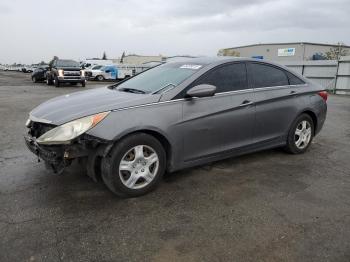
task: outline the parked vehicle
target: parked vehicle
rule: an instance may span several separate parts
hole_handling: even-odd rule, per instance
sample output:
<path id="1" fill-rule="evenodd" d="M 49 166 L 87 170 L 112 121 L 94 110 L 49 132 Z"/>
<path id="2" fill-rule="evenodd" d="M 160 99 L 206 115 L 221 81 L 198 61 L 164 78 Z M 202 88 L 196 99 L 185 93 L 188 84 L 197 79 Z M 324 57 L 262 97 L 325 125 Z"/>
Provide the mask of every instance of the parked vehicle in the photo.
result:
<path id="1" fill-rule="evenodd" d="M 22 67 L 21 70 L 23 73 L 32 73 L 35 69 L 35 67 L 29 66 L 24 66 L 26 67 Z"/>
<path id="2" fill-rule="evenodd" d="M 113 61 L 111 60 L 105 59 L 107 60 L 101 59 L 85 59 L 85 60 L 81 62 L 81 66 L 84 68 L 86 68 L 91 67 L 95 65 L 103 65 L 101 66 L 109 65 L 113 64 Z"/>
<path id="3" fill-rule="evenodd" d="M 133 70 L 131 69 L 121 69 L 114 65 L 107 65 L 109 66 L 105 66 L 98 68 L 100 69 L 91 70 L 91 75 L 89 72 L 89 77 L 90 79 L 94 79 L 99 81 L 108 80 L 119 80 L 127 78 L 132 76 L 133 74 Z"/>
<path id="4" fill-rule="evenodd" d="M 61 83 L 69 83 L 73 84 L 80 83 L 84 88 L 86 83 L 85 76 L 85 72 L 81 67 L 79 63 L 73 60 L 68 60 L 58 59 L 53 61 L 52 65 L 50 65 L 49 69 L 46 74 L 46 79 L 47 85 L 51 85 L 53 84 L 57 87 L 59 87 Z"/>
<path id="5" fill-rule="evenodd" d="M 47 80 L 46 79 L 46 73 L 49 68 L 49 66 L 47 65 L 42 65 L 44 66 L 40 66 L 35 69 L 34 70 L 32 74 L 31 73 L 31 78 L 34 83 Z"/>
<path id="6" fill-rule="evenodd" d="M 95 65 L 91 66 L 85 69 L 85 75 L 87 79 L 95 79 L 98 74 L 102 74 L 103 73 L 100 69 L 104 67 L 103 65 Z M 103 80 L 102 78 L 101 80 Z"/>
<path id="7" fill-rule="evenodd" d="M 314 136 L 320 132 L 326 118 L 327 106 L 327 93 L 318 85 L 282 66 L 254 59 L 232 58 L 204 58 L 163 64 L 111 86 L 63 96 L 47 101 L 31 111 L 27 122 L 28 132 L 26 143 L 29 149 L 43 160 L 56 172 L 60 172 L 76 158 L 86 165 L 88 175 L 95 179 L 101 174 L 103 180 L 110 190 L 119 195 L 131 197 L 139 196 L 148 192 L 156 187 L 165 171 L 169 172 L 255 151 L 277 147 L 284 147 L 289 153 L 296 154 L 304 153 L 309 147 Z"/>

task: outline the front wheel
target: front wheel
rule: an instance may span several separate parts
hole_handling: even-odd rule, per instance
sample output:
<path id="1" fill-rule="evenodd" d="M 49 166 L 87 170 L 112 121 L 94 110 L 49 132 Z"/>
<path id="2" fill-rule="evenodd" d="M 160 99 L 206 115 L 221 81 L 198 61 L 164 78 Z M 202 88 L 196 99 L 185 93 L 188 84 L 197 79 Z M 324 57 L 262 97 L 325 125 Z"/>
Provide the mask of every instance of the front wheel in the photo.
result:
<path id="1" fill-rule="evenodd" d="M 36 77 L 34 75 L 32 78 L 33 83 L 37 83 L 38 81 Z"/>
<path id="2" fill-rule="evenodd" d="M 116 144 L 109 155 L 102 159 L 102 179 L 109 189 L 116 194 L 123 197 L 135 197 L 143 195 L 155 189 L 159 183 L 165 171 L 166 165 L 166 154 L 162 145 L 157 139 L 150 135 L 142 133 L 139 133 L 128 136 Z"/>
<path id="3" fill-rule="evenodd" d="M 52 85 L 53 84 L 52 79 L 48 78 L 50 77 L 48 75 L 46 79 L 46 84 L 48 85 Z"/>
<path id="4" fill-rule="evenodd" d="M 54 83 L 55 87 L 59 87 L 60 85 L 60 83 L 57 76 L 55 76 L 54 79 Z"/>
<path id="5" fill-rule="evenodd" d="M 95 78 L 99 81 L 103 81 L 105 78 L 101 75 L 99 75 Z"/>
<path id="6" fill-rule="evenodd" d="M 299 154 L 303 153 L 308 149 L 311 144 L 313 138 L 314 132 L 314 124 L 312 118 L 307 114 L 301 114 L 294 122 L 288 134 L 287 141 L 286 151 L 293 154 Z"/>

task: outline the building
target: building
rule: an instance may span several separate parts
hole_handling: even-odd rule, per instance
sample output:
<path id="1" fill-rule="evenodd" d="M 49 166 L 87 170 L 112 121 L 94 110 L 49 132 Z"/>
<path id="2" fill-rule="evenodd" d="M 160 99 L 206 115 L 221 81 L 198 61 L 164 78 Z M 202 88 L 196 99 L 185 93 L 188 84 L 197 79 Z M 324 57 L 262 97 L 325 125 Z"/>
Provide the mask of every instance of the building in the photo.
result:
<path id="1" fill-rule="evenodd" d="M 342 54 L 346 55 L 350 55 L 350 46 L 344 45 L 336 45 L 316 43 L 304 42 L 293 42 L 289 43 L 277 43 L 257 44 L 242 46 L 221 49 L 218 53 L 219 56 L 228 56 L 249 57 L 274 61 L 297 61 L 316 60 L 320 60 L 325 59 L 326 52 L 330 51 L 332 49 L 341 51 Z"/>
<path id="2" fill-rule="evenodd" d="M 121 58 L 115 59 L 113 59 L 113 62 L 116 63 L 120 63 L 122 58 L 122 63 L 125 64 L 129 64 L 138 65 L 151 62 L 161 62 L 165 59 L 164 58 L 162 55 L 154 56 L 147 56 L 132 54 L 128 55 L 126 55 Z"/>

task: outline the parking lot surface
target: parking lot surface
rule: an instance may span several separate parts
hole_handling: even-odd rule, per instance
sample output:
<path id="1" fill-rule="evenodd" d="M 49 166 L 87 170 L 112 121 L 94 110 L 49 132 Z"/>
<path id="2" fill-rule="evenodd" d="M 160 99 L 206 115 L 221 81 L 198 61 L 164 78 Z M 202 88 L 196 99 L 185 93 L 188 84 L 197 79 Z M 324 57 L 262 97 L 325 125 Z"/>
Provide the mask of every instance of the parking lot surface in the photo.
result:
<path id="1" fill-rule="evenodd" d="M 42 102 L 58 95 L 84 90 L 79 86 L 49 87 L 42 83 L 32 84 L 28 74 L 12 72 L 0 72 L 0 131 L 0 261 L 211 261 L 350 261 L 350 97 L 332 96 L 328 99 L 329 111 L 325 125 L 308 152 L 302 155 L 289 155 L 278 149 L 270 150 L 218 162 L 166 175 L 159 188 L 150 194 L 137 199 L 121 199 L 113 195 L 102 183 L 95 183 L 85 175 L 78 165 L 73 165 L 61 175 L 52 175 L 26 148 L 23 140 L 24 124 L 30 110 Z M 92 82 L 85 89 L 104 85 Z"/>

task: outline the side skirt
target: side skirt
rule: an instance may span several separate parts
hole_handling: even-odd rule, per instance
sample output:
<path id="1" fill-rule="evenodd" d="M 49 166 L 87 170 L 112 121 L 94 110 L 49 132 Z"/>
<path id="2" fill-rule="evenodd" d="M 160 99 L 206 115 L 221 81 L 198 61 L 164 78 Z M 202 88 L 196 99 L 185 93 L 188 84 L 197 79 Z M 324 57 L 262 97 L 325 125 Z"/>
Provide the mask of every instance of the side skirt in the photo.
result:
<path id="1" fill-rule="evenodd" d="M 222 152 L 218 154 L 210 155 L 184 162 L 179 165 L 175 165 L 167 172 L 172 172 L 183 169 L 192 167 L 209 163 L 229 158 L 243 155 L 264 150 L 269 149 L 285 146 L 286 145 L 286 141 L 285 137 L 280 137 L 275 139 L 267 141 L 261 142 L 251 145 L 233 149 Z"/>

